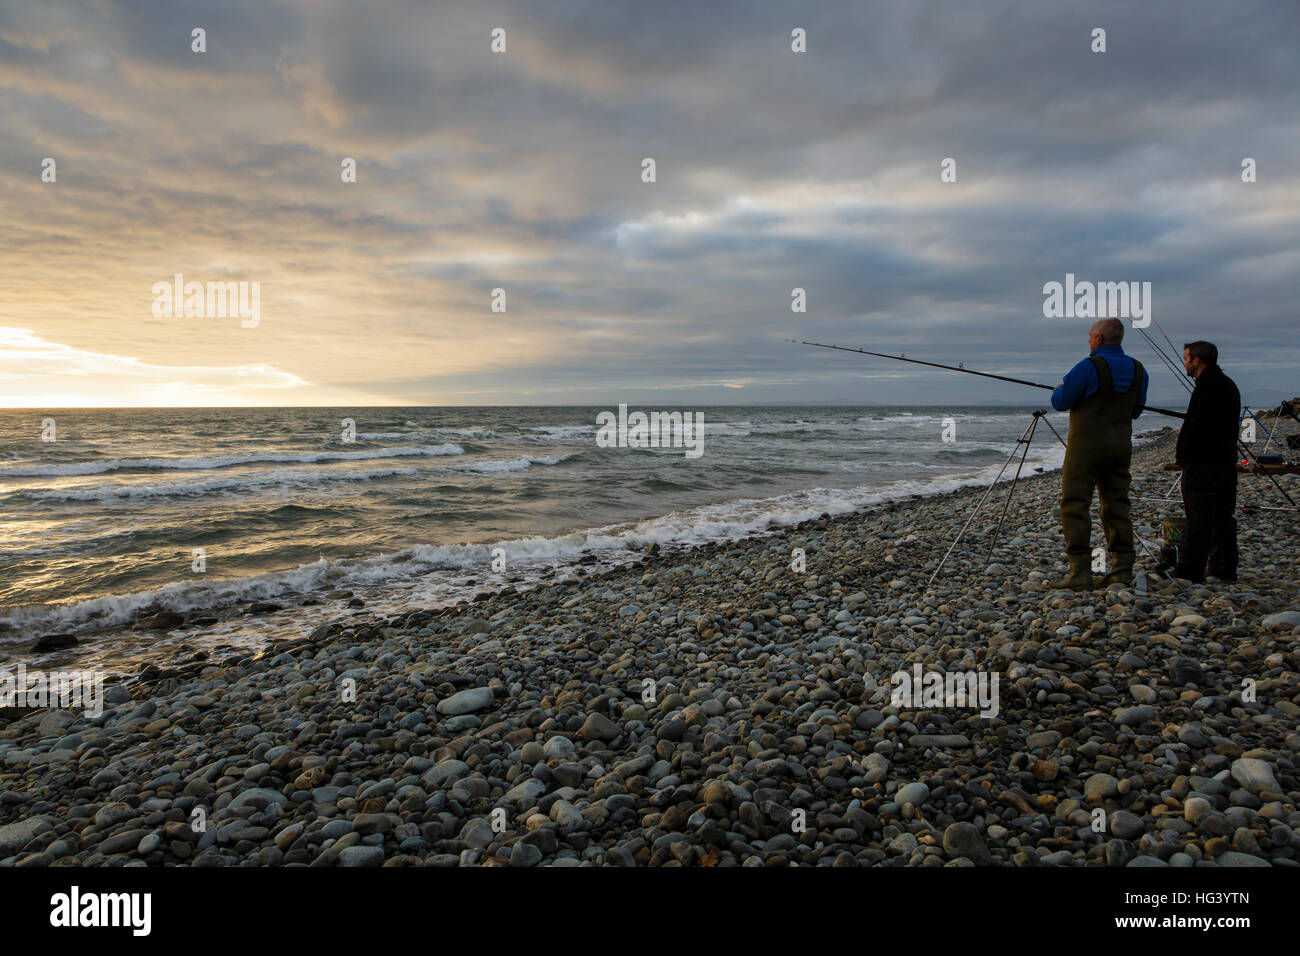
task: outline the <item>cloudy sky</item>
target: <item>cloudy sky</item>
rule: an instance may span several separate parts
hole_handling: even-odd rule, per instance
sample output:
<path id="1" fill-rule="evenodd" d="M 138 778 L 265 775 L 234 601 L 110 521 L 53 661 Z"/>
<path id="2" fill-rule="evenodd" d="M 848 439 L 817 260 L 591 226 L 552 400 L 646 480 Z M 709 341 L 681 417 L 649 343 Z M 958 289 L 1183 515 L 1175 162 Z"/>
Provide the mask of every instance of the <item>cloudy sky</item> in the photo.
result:
<path id="1" fill-rule="evenodd" d="M 1043 284 L 1064 279 L 1152 282 L 1152 314 L 1175 343 L 1210 338 L 1250 402 L 1298 394 L 1297 293 L 1300 260 L 1300 2 L 1149 2 L 765 0 L 457 2 L 0 0 L 0 405 L 285 404 L 931 403 L 1038 400 L 1033 392 L 984 380 L 787 344 L 797 336 L 1056 381 L 1086 350 L 1087 320 L 1043 317 Z M 155 284 L 258 282 L 256 325 L 231 316 L 156 316 Z M 1153 370 L 1152 402 L 1186 400 L 1136 331 L 1125 344 Z M 792 289 L 806 289 L 807 312 L 791 312 Z M 943 159 L 955 159 L 956 182 L 940 182 Z M 1257 182 L 1242 182 L 1243 158 L 1256 161 Z M 806 53 L 791 50 L 794 29 L 806 30 Z M 356 183 L 343 182 L 343 159 L 356 160 Z M 505 29 L 505 53 L 492 51 L 494 28 Z M 197 27 L 206 31 L 206 53 L 191 50 Z M 493 289 L 505 290 L 505 312 L 493 312 Z M 1106 52 L 1092 52 L 1097 27 L 1105 29 Z M 655 160 L 655 182 L 643 182 L 644 159 Z"/>

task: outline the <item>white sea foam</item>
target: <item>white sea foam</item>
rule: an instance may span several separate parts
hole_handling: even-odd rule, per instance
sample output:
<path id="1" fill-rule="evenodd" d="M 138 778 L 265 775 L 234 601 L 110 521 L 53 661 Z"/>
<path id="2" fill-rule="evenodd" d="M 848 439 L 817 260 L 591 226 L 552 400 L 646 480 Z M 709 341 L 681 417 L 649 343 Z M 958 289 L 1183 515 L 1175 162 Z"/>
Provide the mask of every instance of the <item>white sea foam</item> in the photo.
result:
<path id="1" fill-rule="evenodd" d="M 339 587 L 379 589 L 366 597 L 370 611 L 379 612 L 385 605 L 402 606 L 416 590 L 425 601 L 448 595 L 450 572 L 481 571 L 492 563 L 494 548 L 503 548 L 512 571 L 526 578 L 593 553 L 608 561 L 626 560 L 649 544 L 686 545 L 738 538 L 827 514 L 840 515 L 914 494 L 933 494 L 988 482 L 1001 466 L 992 466 L 966 474 L 836 489 L 818 488 L 765 498 L 744 498 L 677 511 L 649 519 L 552 536 L 538 536 L 476 544 L 420 545 L 387 555 L 331 562 L 323 559 L 296 568 L 225 581 L 182 582 L 155 589 L 64 604 L 17 607 L 0 616 L 0 628 L 15 636 L 0 637 L 0 642 L 29 641 L 37 635 L 81 628 L 121 626 L 137 618 L 144 610 L 157 606 L 183 612 L 275 598 L 290 592 L 307 592 Z M 248 621 L 244 629 L 261 627 L 260 622 Z"/>
<path id="2" fill-rule="evenodd" d="M 339 469 L 306 468 L 268 470 L 187 481 L 164 481 L 66 486 L 47 490 L 26 490 L 21 493 L 26 498 L 57 501 L 91 501 L 104 502 L 142 498 L 193 497 L 228 491 L 251 491 L 294 486 L 314 487 L 331 482 L 357 482 L 389 477 L 428 474 L 426 468 Z"/>
<path id="3" fill-rule="evenodd" d="M 16 477 L 58 477 L 100 474 L 120 470 L 152 470 L 156 469 L 197 470 L 215 469 L 238 465 L 265 463 L 308 463 L 338 461 L 376 460 L 395 457 L 462 455 L 465 449 L 458 445 L 449 443 L 435 446 L 414 446 L 346 452 L 325 451 L 317 452 L 256 453 L 243 455 L 172 458 L 130 458 L 11 467 L 0 465 L 0 480 Z"/>
<path id="4" fill-rule="evenodd" d="M 535 464 L 546 465 L 557 465 L 573 456 L 565 455 L 550 457 L 540 457 L 525 455 L 516 458 L 460 463 L 448 467 L 458 471 L 483 474 L 490 474 L 514 472 L 526 470 Z"/>
<path id="5" fill-rule="evenodd" d="M 435 434 L 441 437 L 450 436 L 467 439 L 482 440 L 498 439 L 503 437 L 491 429 L 475 427 L 455 429 L 436 429 Z"/>
<path id="6" fill-rule="evenodd" d="M 501 435 L 492 429 L 475 427 L 465 428 L 436 428 L 396 432 L 358 432 L 355 436 L 356 440 L 371 441 L 404 440 L 444 441 L 460 439 L 481 440 L 500 439 Z"/>
<path id="7" fill-rule="evenodd" d="M 596 429 L 595 424 L 589 425 L 551 426 L 527 426 L 520 430 L 532 437 L 544 440 L 564 440 L 577 438 L 586 435 L 594 435 Z"/>
<path id="8" fill-rule="evenodd" d="M 122 500 L 179 497 L 201 497 L 224 492 L 250 492 L 297 487 L 317 489 L 326 484 L 362 482 L 385 478 L 437 474 L 423 467 L 360 469 L 316 468 L 264 470 L 222 475 L 216 477 L 194 480 L 78 484 L 50 489 L 19 489 L 16 493 L 27 499 L 51 501 L 80 501 L 106 503 Z M 534 465 L 555 465 L 569 459 L 572 455 L 548 457 L 526 456 L 511 459 L 470 462 L 448 466 L 454 470 L 474 474 L 490 474 L 522 471 Z"/>

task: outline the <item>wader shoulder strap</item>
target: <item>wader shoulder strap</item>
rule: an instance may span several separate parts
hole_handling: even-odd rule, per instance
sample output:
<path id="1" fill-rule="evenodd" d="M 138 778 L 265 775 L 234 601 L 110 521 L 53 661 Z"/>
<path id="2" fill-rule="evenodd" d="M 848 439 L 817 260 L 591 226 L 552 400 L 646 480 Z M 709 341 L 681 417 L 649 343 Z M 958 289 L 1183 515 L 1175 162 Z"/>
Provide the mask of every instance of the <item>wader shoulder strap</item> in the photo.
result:
<path id="1" fill-rule="evenodd" d="M 1106 393 L 1114 391 L 1112 378 L 1109 366 L 1105 359 L 1099 356 L 1089 356 L 1098 376 L 1100 386 L 1099 391 Z"/>
<path id="2" fill-rule="evenodd" d="M 1099 356 L 1090 356 L 1090 360 L 1097 372 L 1099 379 L 1101 391 L 1115 391 L 1109 364 L 1105 359 Z M 1139 386 L 1144 370 L 1140 362 L 1133 358 L 1134 368 L 1133 380 L 1123 394 L 1130 392 Z"/>

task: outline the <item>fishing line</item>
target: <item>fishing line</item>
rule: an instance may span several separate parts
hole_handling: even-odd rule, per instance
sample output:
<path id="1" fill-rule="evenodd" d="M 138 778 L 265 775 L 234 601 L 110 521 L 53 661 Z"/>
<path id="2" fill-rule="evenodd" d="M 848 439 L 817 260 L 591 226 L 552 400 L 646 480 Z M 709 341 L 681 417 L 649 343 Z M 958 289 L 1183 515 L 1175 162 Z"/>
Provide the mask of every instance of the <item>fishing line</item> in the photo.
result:
<path id="1" fill-rule="evenodd" d="M 1192 390 L 1186 379 L 1183 369 L 1180 369 L 1143 327 L 1139 331 L 1164 365 L 1175 377 L 1190 395 Z"/>

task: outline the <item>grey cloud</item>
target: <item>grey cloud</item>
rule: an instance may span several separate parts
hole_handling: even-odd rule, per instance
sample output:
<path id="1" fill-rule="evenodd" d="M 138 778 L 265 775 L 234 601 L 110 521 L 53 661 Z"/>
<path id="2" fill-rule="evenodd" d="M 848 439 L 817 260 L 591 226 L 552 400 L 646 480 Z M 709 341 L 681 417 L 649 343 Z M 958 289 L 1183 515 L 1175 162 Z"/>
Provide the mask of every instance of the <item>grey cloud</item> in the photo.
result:
<path id="1" fill-rule="evenodd" d="M 866 400 L 1015 399 L 953 376 L 825 355 L 782 343 L 791 334 L 850 340 L 976 365 L 1063 370 L 1078 356 L 1079 329 L 1041 317 L 1042 283 L 1064 277 L 1153 281 L 1159 318 L 1177 340 L 1230 335 L 1225 351 L 1264 389 L 1293 389 L 1296 263 L 1300 261 L 1300 82 L 1292 65 L 1300 11 L 1293 3 L 987 3 L 860 4 L 555 2 L 417 3 L 234 2 L 85 4 L 54 1 L 0 12 L 0 178 L 16 224 L 0 241 L 0 292 L 44 338 L 176 364 L 212 361 L 266 361 L 312 382 L 361 382 L 407 400 L 437 400 L 457 390 L 586 401 L 599 388 L 691 395 L 677 386 L 697 379 L 701 398 L 785 401 L 860 394 Z M 135 320 L 140 288 L 175 269 L 263 277 L 277 310 L 259 339 L 231 339 Z M 59 151 L 60 184 L 43 188 L 34 164 L 51 149 Z M 512 312 L 495 320 L 485 314 L 488 291 L 497 284 L 508 288 Z M 1241 184 L 1238 163 L 1247 154 L 1260 160 L 1260 182 Z M 488 29 L 508 28 L 509 54 L 488 52 Z M 208 28 L 209 54 L 189 53 L 189 28 Z M 357 157 L 360 183 L 340 184 L 339 158 Z M 958 183 L 938 184 L 938 161 L 957 157 Z M 810 53 L 789 53 L 791 27 L 807 28 Z M 1087 51 L 1092 26 L 1108 29 L 1108 54 Z M 810 312 L 790 313 L 791 287 L 808 289 Z M 641 157 L 657 158 L 659 183 L 639 182 Z M 728 396 L 708 382 L 748 381 Z"/>

